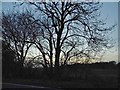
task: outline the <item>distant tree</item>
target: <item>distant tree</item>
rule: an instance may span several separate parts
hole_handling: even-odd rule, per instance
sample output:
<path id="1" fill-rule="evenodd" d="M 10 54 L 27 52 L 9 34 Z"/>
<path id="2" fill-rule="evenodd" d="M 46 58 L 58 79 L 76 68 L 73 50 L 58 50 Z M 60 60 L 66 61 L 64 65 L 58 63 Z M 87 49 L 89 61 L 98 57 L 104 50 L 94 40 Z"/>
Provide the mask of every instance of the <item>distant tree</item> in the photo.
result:
<path id="1" fill-rule="evenodd" d="M 115 65 L 116 63 L 116 61 L 110 61 L 109 64 L 111 64 Z"/>

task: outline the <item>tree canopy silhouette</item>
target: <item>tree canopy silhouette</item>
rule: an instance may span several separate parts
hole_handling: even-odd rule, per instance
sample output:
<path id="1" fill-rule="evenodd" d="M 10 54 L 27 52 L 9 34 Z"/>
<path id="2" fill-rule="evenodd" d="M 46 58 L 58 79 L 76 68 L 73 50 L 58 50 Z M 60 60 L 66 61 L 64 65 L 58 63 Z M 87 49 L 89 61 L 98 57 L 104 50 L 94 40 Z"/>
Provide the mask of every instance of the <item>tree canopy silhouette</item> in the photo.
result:
<path id="1" fill-rule="evenodd" d="M 72 61 L 75 62 L 75 58 L 77 60 L 84 60 L 88 63 L 91 59 L 95 59 L 104 49 L 112 47 L 109 41 L 109 39 L 105 36 L 116 26 L 114 25 L 110 27 L 108 25 L 107 27 L 105 22 L 100 18 L 100 9 L 102 5 L 101 3 L 97 2 L 28 2 L 24 3 L 26 4 L 33 7 L 33 11 L 30 13 L 34 13 L 34 16 L 23 14 L 19 16 L 21 18 L 17 18 L 13 13 L 12 18 L 8 17 L 12 17 L 8 15 L 7 17 L 3 15 L 3 28 L 5 32 L 3 32 L 6 37 L 7 37 L 7 41 L 12 41 L 11 45 L 14 45 L 15 50 L 17 51 L 18 57 L 19 59 L 20 57 L 23 62 L 25 58 L 29 47 L 34 43 L 39 50 L 44 61 L 43 63 L 45 68 L 50 67 L 52 68 L 55 67 L 55 72 L 59 72 L 59 67 L 61 64 L 65 65 Z M 28 48 L 24 50 L 24 46 Z M 22 52 L 26 51 L 24 54 Z M 10 32 L 13 31 L 15 32 Z"/>
<path id="2" fill-rule="evenodd" d="M 37 36 L 36 43 L 35 43 L 38 48 L 43 56 L 45 63 L 46 67 L 50 62 L 50 66 L 53 67 L 53 63 L 58 72 L 59 65 L 62 63 L 66 64 L 71 60 L 75 60 L 75 58 L 80 59 L 84 59 L 88 62 L 89 60 L 94 58 L 98 55 L 106 48 L 110 48 L 111 46 L 109 42 L 109 40 L 106 36 L 107 33 L 111 31 L 114 27 L 116 25 L 114 25 L 110 27 L 106 26 L 106 23 L 99 18 L 100 16 L 100 11 L 99 11 L 102 5 L 101 3 L 97 2 L 79 2 L 81 3 L 73 2 L 38 2 L 40 3 L 34 2 L 29 2 L 28 5 L 32 5 L 35 9 L 36 11 L 39 16 L 38 17 L 37 16 L 38 24 L 40 27 L 41 34 Z"/>

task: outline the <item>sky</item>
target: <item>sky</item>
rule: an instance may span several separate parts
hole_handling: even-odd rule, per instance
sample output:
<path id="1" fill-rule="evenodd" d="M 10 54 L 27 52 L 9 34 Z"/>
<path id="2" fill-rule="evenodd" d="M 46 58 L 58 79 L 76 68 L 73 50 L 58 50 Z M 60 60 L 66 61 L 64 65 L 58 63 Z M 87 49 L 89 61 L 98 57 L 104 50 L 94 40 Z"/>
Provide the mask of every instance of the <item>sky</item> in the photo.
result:
<path id="1" fill-rule="evenodd" d="M 112 37 L 115 42 L 116 42 L 114 47 L 106 52 L 103 58 L 103 59 L 107 61 L 110 60 L 114 60 L 118 61 L 118 4 L 117 2 L 104 2 L 103 7 L 101 11 L 102 11 L 101 14 L 102 16 L 100 17 L 106 18 L 107 16 L 107 21 L 106 22 L 108 26 L 110 26 L 114 24 L 117 24 L 116 28 L 115 28 L 114 32 L 113 32 L 108 36 Z"/>
<path id="2" fill-rule="evenodd" d="M 107 18 L 106 22 L 108 26 L 110 26 L 114 24 L 118 24 L 118 3 L 116 2 L 103 2 L 103 7 L 101 9 L 101 17 L 102 19 L 106 19 Z M 104 62 L 105 61 L 109 61 L 112 60 L 110 61 L 116 60 L 118 63 L 118 27 L 117 25 L 114 29 L 114 32 L 110 33 L 109 36 L 110 37 L 112 37 L 115 42 L 115 46 L 109 50 L 107 51 L 106 52 L 103 57 Z M 11 11 L 13 6 L 12 3 L 11 3 L 6 2 L 2 3 L 2 10 L 6 12 L 10 12 Z"/>
<path id="3" fill-rule="evenodd" d="M 3 2 L 14 2 L 19 1 L 17 2 L 24 1 L 52 1 L 50 0 L 0 0 Z M 100 0 L 99 1 L 104 2 L 118 2 L 120 0 Z M 98 1 L 99 0 L 95 0 L 71 0 L 72 1 Z M 51 0 L 54 1 L 60 1 L 58 0 Z M 67 1 L 71 1 L 69 0 L 66 0 Z M 64 1 L 66 1 L 64 0 L 62 0 Z"/>

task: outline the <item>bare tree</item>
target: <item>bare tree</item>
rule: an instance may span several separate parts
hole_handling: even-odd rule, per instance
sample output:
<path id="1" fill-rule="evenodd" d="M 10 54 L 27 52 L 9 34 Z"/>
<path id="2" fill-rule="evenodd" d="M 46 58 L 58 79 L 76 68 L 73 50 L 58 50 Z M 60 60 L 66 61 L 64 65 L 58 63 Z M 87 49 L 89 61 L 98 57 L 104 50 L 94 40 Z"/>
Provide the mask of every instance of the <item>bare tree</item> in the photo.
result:
<path id="1" fill-rule="evenodd" d="M 114 25 L 110 27 L 106 26 L 105 27 L 106 23 L 98 17 L 100 17 L 100 14 L 99 9 L 100 9 L 102 5 L 98 2 L 82 2 L 78 3 L 74 2 L 29 2 L 28 5 L 33 5 L 38 14 L 39 12 L 40 18 L 38 18 L 39 23 L 36 23 L 40 26 L 40 30 L 42 34 L 38 36 L 36 45 L 39 49 L 42 54 L 46 64 L 46 66 L 50 59 L 50 62 L 51 67 L 53 67 L 53 64 L 55 64 L 56 71 L 59 71 L 60 60 L 61 60 L 65 63 L 63 64 L 67 64 L 68 61 L 73 60 L 74 60 L 75 57 L 82 59 L 86 58 L 87 61 L 91 59 L 89 58 L 95 58 L 95 55 L 107 48 L 110 48 L 111 46 L 109 42 L 109 40 L 106 36 L 108 32 L 109 32 L 113 29 L 115 25 Z"/>
<path id="2" fill-rule="evenodd" d="M 37 25 L 33 22 L 34 20 L 32 19 L 33 15 L 32 16 L 31 12 L 26 11 L 24 12 L 16 12 L 7 14 L 3 13 L 2 24 L 3 31 L 2 32 L 3 36 L 3 40 L 7 42 L 8 43 L 10 48 L 16 53 L 17 61 L 18 61 L 21 68 L 22 68 L 27 54 L 29 49 L 32 45 L 32 43 L 27 43 L 27 41 L 34 41 L 36 33 L 37 33 L 36 26 Z"/>

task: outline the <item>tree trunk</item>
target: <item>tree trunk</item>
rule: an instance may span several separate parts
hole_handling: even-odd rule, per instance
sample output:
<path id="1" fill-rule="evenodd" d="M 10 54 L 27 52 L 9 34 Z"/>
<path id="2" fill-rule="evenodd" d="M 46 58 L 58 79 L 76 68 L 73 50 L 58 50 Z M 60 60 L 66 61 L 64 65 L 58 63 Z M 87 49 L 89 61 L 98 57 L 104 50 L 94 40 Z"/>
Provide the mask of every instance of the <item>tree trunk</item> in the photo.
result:
<path id="1" fill-rule="evenodd" d="M 19 72 L 18 75 L 19 77 L 23 77 L 23 75 L 24 71 L 23 73 L 24 65 L 23 67 L 24 60 L 20 60 L 18 64 L 18 68 Z"/>
<path id="2" fill-rule="evenodd" d="M 59 73 L 59 63 L 60 51 L 60 36 L 58 36 L 57 41 L 57 45 L 55 57 L 55 75 L 57 78 L 60 74 Z"/>
<path id="3" fill-rule="evenodd" d="M 50 77 L 54 76 L 53 75 L 53 67 L 52 56 L 53 56 L 51 52 L 50 59 Z"/>
<path id="4" fill-rule="evenodd" d="M 52 36 L 51 34 L 49 42 L 50 50 L 50 77 L 54 76 L 53 75 L 53 54 L 52 50 L 53 52 L 52 41 Z"/>

